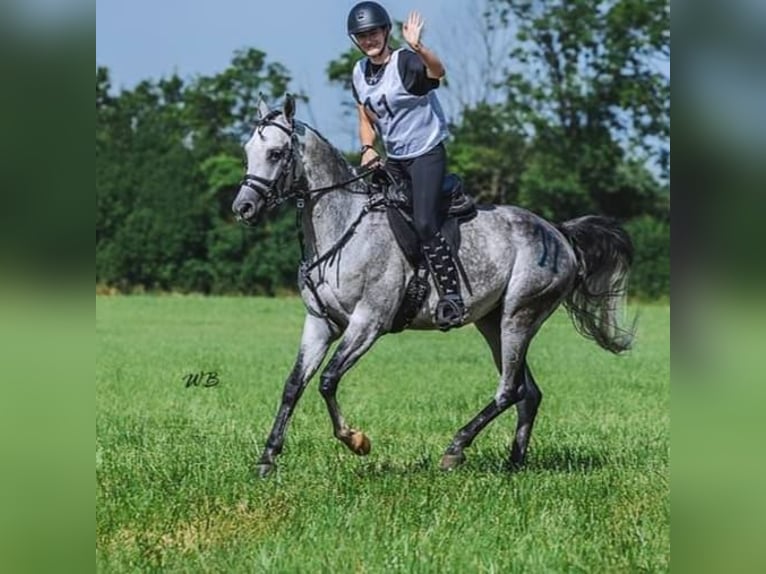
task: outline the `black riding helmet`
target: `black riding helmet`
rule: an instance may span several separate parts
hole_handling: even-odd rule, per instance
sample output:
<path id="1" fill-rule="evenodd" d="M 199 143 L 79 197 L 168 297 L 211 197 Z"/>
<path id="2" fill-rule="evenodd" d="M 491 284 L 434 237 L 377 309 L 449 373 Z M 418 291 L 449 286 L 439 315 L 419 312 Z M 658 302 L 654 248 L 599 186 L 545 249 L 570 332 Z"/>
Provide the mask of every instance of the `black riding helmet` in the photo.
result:
<path id="1" fill-rule="evenodd" d="M 354 35 L 378 28 L 385 28 L 387 32 L 391 29 L 392 24 L 389 16 L 387 12 L 380 4 L 370 1 L 366 1 L 356 4 L 349 13 L 347 21 L 347 32 L 355 42 Z"/>

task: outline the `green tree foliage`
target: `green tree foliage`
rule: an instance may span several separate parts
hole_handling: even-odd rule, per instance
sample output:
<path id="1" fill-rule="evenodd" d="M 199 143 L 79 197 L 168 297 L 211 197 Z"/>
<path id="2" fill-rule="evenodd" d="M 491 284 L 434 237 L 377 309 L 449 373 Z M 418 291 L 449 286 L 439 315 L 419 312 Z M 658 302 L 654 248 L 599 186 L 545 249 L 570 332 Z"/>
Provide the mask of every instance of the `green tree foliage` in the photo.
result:
<path id="1" fill-rule="evenodd" d="M 645 215 L 634 219 L 627 223 L 626 228 L 632 239 L 635 247 L 635 255 L 631 275 L 631 293 L 644 298 L 651 299 L 670 294 L 670 227 L 669 222 L 649 215 Z"/>
<path id="2" fill-rule="evenodd" d="M 108 68 L 96 68 L 96 281 L 129 290 L 139 286 L 152 289 L 212 292 L 273 293 L 277 288 L 293 282 L 298 258 L 292 237 L 286 231 L 293 221 L 284 213 L 273 215 L 262 228 L 251 231 L 235 225 L 229 209 L 243 171 L 242 140 L 249 133 L 256 99 L 261 91 L 275 99 L 284 93 L 291 79 L 281 65 L 267 62 L 263 52 L 252 49 L 237 52 L 228 68 L 217 75 L 198 77 L 187 83 L 175 76 L 157 81 L 142 81 L 134 89 L 112 94 Z"/>
<path id="3" fill-rule="evenodd" d="M 505 86 L 509 107 L 529 132 L 532 163 L 537 168 L 551 166 L 553 179 L 561 185 L 566 179 L 563 190 L 571 199 L 562 203 L 554 215 L 564 218 L 581 214 L 581 210 L 594 208 L 602 213 L 627 218 L 644 213 L 652 199 L 646 197 L 646 175 L 635 167 L 655 157 L 661 171 L 667 175 L 669 124 L 669 80 L 659 65 L 669 57 L 669 5 L 667 0 L 621 0 L 610 2 L 595 0 L 494 0 L 498 20 L 516 27 L 517 44 L 510 55 L 509 70 Z M 549 204 L 549 193 L 541 185 L 538 177 L 531 177 L 522 197 L 534 208 Z M 635 181 L 626 181 L 627 175 L 636 175 Z"/>
<path id="4" fill-rule="evenodd" d="M 636 263 L 633 275 L 633 293 L 652 298 L 669 291 L 669 193 L 647 166 L 651 163 L 665 181 L 669 172 L 669 1 L 661 0 L 491 0 L 491 7 L 498 22 L 515 27 L 517 42 L 510 56 L 505 84 L 508 113 L 529 133 L 525 164 L 519 177 L 519 203 L 553 220 L 562 220 L 592 212 L 610 215 L 628 222 L 636 250 Z"/>
<path id="5" fill-rule="evenodd" d="M 488 203 L 514 204 L 519 202 L 520 175 L 523 171 L 526 158 L 526 143 L 520 127 L 509 114 L 505 106 L 479 102 L 475 107 L 464 109 L 461 121 L 451 127 L 452 139 L 449 146 L 449 169 L 461 175 L 467 190 L 481 202 Z"/>

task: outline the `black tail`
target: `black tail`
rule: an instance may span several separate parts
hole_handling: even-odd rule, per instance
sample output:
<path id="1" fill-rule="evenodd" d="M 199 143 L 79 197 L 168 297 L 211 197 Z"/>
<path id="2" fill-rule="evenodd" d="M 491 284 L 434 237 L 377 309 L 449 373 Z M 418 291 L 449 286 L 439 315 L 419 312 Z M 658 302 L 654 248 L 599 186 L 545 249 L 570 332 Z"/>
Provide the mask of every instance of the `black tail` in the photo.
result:
<path id="1" fill-rule="evenodd" d="M 616 354 L 628 350 L 631 346 L 635 331 L 635 320 L 630 328 L 623 327 L 621 323 L 627 291 L 628 276 L 633 257 L 633 245 L 627 233 L 614 219 L 597 216 L 586 216 L 562 223 L 558 227 L 573 247 L 577 256 L 579 271 L 577 282 L 564 304 L 579 333 L 595 341 L 601 347 Z"/>

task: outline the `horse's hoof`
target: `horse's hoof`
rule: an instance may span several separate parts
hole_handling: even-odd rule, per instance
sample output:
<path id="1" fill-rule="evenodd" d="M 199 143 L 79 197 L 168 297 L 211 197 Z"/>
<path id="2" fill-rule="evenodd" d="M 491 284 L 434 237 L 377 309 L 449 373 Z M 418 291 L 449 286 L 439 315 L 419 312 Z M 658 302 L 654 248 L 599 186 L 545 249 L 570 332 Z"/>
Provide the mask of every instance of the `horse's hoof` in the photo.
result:
<path id="1" fill-rule="evenodd" d="M 371 443 L 368 437 L 362 431 L 352 431 L 350 436 L 346 444 L 352 452 L 360 456 L 364 456 L 368 455 L 371 449 Z"/>
<path id="2" fill-rule="evenodd" d="M 521 450 L 521 448 L 514 442 L 511 450 L 511 454 L 508 463 L 511 466 L 519 467 L 523 464 L 525 457 L 526 452 Z"/>
<path id="3" fill-rule="evenodd" d="M 441 469 L 447 471 L 454 469 L 465 461 L 465 456 L 461 451 L 457 454 L 451 454 L 447 453 L 443 455 L 440 466 Z"/>
<path id="4" fill-rule="evenodd" d="M 273 463 L 267 463 L 261 462 L 256 464 L 254 469 L 256 473 L 259 478 L 266 478 L 276 469 L 276 465 Z"/>

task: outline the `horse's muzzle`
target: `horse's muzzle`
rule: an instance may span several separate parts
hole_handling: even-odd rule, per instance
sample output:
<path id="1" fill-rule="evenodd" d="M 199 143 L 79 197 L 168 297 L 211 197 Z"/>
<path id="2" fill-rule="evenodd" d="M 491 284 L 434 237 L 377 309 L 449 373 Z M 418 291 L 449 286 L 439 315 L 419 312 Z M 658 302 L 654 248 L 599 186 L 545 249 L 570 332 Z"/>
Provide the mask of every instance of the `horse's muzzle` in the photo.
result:
<path id="1" fill-rule="evenodd" d="M 232 205 L 232 209 L 238 221 L 248 224 L 254 223 L 257 219 L 263 202 L 260 196 L 247 187 L 242 187 L 239 192 Z"/>

